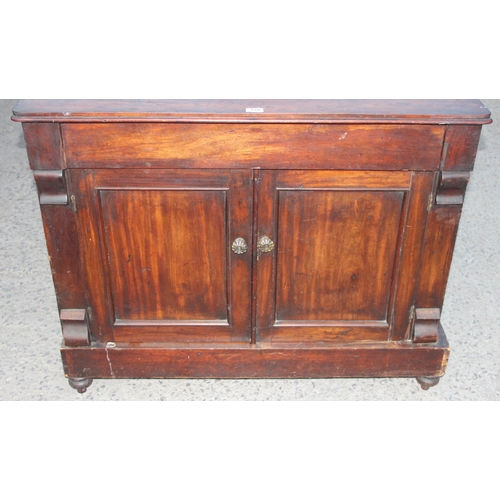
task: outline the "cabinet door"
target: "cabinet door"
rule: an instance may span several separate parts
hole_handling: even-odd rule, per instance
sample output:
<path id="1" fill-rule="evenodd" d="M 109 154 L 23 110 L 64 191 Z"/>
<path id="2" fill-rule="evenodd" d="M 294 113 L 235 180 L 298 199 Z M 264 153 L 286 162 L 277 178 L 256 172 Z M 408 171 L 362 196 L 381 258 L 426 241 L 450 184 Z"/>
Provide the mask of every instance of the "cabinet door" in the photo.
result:
<path id="1" fill-rule="evenodd" d="M 259 180 L 257 243 L 266 235 L 275 243 L 257 251 L 257 306 L 256 310 L 257 340 L 264 342 L 305 342 L 402 340 L 407 336 L 430 196 L 435 174 L 415 172 L 288 171 L 263 171 Z"/>
<path id="2" fill-rule="evenodd" d="M 91 313 L 91 332 L 96 341 L 135 342 L 200 342 L 249 341 L 251 332 L 251 256 L 253 183 L 251 171 L 131 169 L 82 169 L 69 171 L 72 193 L 75 198 L 77 222 L 85 269 Z M 249 250 L 239 255 L 230 249 L 235 238 L 243 238 L 249 245 Z"/>

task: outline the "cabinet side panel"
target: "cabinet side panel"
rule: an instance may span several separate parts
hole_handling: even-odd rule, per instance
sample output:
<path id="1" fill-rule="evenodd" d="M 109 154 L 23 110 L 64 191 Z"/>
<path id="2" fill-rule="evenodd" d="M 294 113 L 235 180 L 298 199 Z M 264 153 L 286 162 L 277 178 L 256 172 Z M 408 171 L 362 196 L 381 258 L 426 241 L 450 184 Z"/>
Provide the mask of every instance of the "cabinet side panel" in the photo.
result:
<path id="1" fill-rule="evenodd" d="M 74 212 L 68 205 L 41 205 L 41 211 L 49 259 L 59 309 L 85 309 L 87 305 L 86 295 L 80 260 L 79 242 Z"/>
<path id="2" fill-rule="evenodd" d="M 429 214 L 424 246 L 424 250 L 421 268 L 419 274 L 418 284 L 415 307 L 420 308 L 442 308 L 458 227 L 461 214 L 461 206 L 434 206 Z"/>
<path id="3" fill-rule="evenodd" d="M 479 125 L 450 125 L 447 129 L 445 139 L 444 155 L 442 169 L 446 171 L 469 171 L 473 170 L 475 160 L 482 127 Z"/>
<path id="4" fill-rule="evenodd" d="M 62 150 L 62 145 L 60 127 L 59 123 L 23 123 L 23 129 L 30 168 L 33 170 L 61 170 L 65 168 L 64 156 Z"/>
<path id="5" fill-rule="evenodd" d="M 37 187 L 48 254 L 59 310 L 66 309 L 77 309 L 84 310 L 88 307 L 86 290 L 81 263 L 81 257 L 75 213 L 70 202 L 71 185 L 61 162 L 61 145 L 58 124 L 23 124 L 30 164 Z"/>

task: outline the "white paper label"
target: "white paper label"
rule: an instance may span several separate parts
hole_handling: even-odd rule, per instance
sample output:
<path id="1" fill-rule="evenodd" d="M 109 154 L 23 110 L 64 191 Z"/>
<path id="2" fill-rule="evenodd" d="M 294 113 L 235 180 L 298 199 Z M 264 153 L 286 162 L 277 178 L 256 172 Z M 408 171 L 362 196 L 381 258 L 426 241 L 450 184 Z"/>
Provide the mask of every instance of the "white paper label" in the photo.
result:
<path id="1" fill-rule="evenodd" d="M 246 112 L 249 113 L 260 113 L 264 112 L 264 108 L 246 108 Z"/>

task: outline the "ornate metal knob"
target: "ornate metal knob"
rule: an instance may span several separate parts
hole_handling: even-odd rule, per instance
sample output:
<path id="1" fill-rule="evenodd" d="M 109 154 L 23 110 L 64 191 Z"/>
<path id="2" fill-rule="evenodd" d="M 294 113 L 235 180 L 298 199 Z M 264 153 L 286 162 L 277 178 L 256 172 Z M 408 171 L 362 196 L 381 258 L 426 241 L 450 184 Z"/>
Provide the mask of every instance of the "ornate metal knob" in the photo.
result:
<path id="1" fill-rule="evenodd" d="M 239 237 L 237 238 L 236 238 L 232 244 L 232 251 L 237 254 L 241 254 L 245 253 L 248 249 L 248 246 L 246 242 L 243 238 Z"/>
<path id="2" fill-rule="evenodd" d="M 274 246 L 274 242 L 266 235 L 264 235 L 258 240 L 257 247 L 261 252 L 269 252 L 273 250 Z"/>

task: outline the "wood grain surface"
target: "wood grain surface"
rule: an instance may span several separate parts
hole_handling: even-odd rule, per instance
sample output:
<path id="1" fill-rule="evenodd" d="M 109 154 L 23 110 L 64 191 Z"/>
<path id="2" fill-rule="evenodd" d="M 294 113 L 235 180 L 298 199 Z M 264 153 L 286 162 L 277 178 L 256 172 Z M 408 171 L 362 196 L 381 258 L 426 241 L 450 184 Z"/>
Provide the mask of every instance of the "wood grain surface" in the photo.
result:
<path id="1" fill-rule="evenodd" d="M 251 251 L 239 256 L 231 251 L 231 244 L 237 236 L 252 242 L 252 172 L 240 170 L 224 171 L 190 170 L 187 176 L 176 170 L 125 170 L 118 177 L 113 170 L 75 170 L 70 173 L 72 184 L 79 191 L 76 199 L 78 228 L 82 236 L 85 266 L 93 317 L 93 330 L 98 338 L 109 341 L 221 341 L 251 339 Z"/>
<path id="2" fill-rule="evenodd" d="M 98 345 L 88 348 L 62 348 L 61 353 L 65 372 L 68 377 L 105 378 L 154 378 L 158 377 L 193 378 L 311 378 L 338 377 L 416 377 L 425 373 L 429 376 L 439 377 L 443 375 L 449 357 L 449 345 L 440 327 L 438 341 L 431 344 L 418 344 L 394 342 L 362 343 L 346 343 L 330 347 L 301 345 L 277 346 L 263 344 L 254 346 L 220 344 L 214 347 L 203 345 L 160 345 L 132 344 L 113 347 Z"/>
<path id="3" fill-rule="evenodd" d="M 295 169 L 413 170 L 437 170 L 440 164 L 445 128 L 437 125 L 426 125 L 407 127 L 399 125 L 382 125 L 376 126 L 358 125 L 290 124 L 283 125 L 271 124 L 150 124 L 111 124 L 62 124 L 62 132 L 66 150 L 65 155 L 68 168 L 132 168 L 139 167 L 182 168 L 252 168 Z"/>
<path id="4" fill-rule="evenodd" d="M 425 389 L 435 384 L 447 365 L 449 347 L 439 321 L 466 187 L 474 164 L 482 124 L 491 123 L 490 112 L 477 100 L 25 100 L 17 103 L 12 120 L 23 122 L 28 157 L 37 185 L 65 343 L 61 351 L 65 372 L 74 388 L 85 391 L 92 378 L 153 377 L 418 377 Z M 245 240 L 246 250 L 238 255 L 231 247 L 236 238 Z M 264 237 L 273 242 L 267 249 L 258 244 Z"/>
<path id="5" fill-rule="evenodd" d="M 13 119 L 19 121 L 134 121 L 194 121 L 215 122 L 219 121 L 248 122 L 329 122 L 356 121 L 422 123 L 490 123 L 490 112 L 479 100 L 471 99 L 396 99 L 390 100 L 378 99 L 345 99 L 341 100 L 327 99 L 288 99 L 176 100 L 69 100 L 21 100 L 13 110 Z M 246 112 L 253 108 L 260 108 L 263 112 Z"/>

